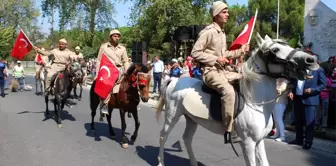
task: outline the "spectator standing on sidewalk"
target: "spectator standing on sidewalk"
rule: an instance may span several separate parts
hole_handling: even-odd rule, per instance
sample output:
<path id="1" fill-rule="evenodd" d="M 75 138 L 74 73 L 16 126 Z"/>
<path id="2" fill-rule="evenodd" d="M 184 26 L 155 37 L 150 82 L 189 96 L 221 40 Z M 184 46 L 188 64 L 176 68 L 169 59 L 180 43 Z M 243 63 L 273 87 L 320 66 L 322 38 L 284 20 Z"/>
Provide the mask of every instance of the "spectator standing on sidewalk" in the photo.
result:
<path id="1" fill-rule="evenodd" d="M 152 93 L 156 93 L 156 88 L 158 89 L 158 93 L 162 92 L 161 91 L 161 86 L 162 74 L 164 70 L 164 63 L 157 57 L 159 56 L 155 56 L 154 59 L 153 63 L 152 61 L 152 66 L 154 82 L 153 91 Z"/>
<path id="2" fill-rule="evenodd" d="M 17 61 L 17 65 L 14 66 L 13 70 L 12 74 L 13 73 L 14 80 L 15 79 L 17 79 L 19 83 L 19 87 L 20 91 L 23 91 L 24 87 L 24 69 L 22 65 L 21 66 L 21 61 Z"/>

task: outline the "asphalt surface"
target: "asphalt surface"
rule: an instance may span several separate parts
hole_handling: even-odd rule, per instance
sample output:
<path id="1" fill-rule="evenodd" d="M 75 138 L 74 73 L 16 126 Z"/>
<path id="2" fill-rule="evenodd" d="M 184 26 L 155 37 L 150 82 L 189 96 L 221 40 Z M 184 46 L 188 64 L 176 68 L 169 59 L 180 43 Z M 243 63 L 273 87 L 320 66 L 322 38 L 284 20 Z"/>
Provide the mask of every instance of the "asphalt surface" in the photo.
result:
<path id="1" fill-rule="evenodd" d="M 155 121 L 154 110 L 151 105 L 145 104 L 140 104 L 139 109 L 139 115 L 141 124 L 137 140 L 134 145 L 130 145 L 128 149 L 122 149 L 119 142 L 121 130 L 120 129 L 119 111 L 114 109 L 112 120 L 113 126 L 117 135 L 117 142 L 109 138 L 107 122 L 99 122 L 96 115 L 96 136 L 91 135 L 89 125 L 91 120 L 90 113 L 88 95 L 88 90 L 83 91 L 83 100 L 78 102 L 78 104 L 72 108 L 66 107 L 61 114 L 63 121 L 63 128 L 59 129 L 53 119 L 46 119 L 44 115 L 45 107 L 43 97 L 34 95 L 35 89 L 32 91 L 10 93 L 4 98 L 0 98 L 0 166 L 33 166 L 37 165 L 60 166 L 90 166 L 94 165 L 133 166 L 138 166 L 157 165 L 157 158 L 159 147 L 159 133 L 162 127 L 162 119 L 159 124 Z M 271 140 L 266 140 L 266 149 L 269 161 L 272 166 L 332 166 L 336 165 L 336 158 L 335 153 L 323 150 L 329 148 L 332 143 L 322 143 L 318 146 L 327 146 L 324 148 L 314 148 L 308 151 L 298 147 L 276 142 Z M 235 145 L 240 157 L 236 157 L 229 145 L 223 145 L 223 137 L 211 133 L 199 126 L 194 138 L 193 145 L 196 157 L 200 165 L 219 166 L 241 166 L 245 165 L 241 149 L 239 145 Z M 166 146 L 165 161 L 167 166 L 186 166 L 190 164 L 187 155 L 182 139 L 182 135 L 185 127 L 185 121 L 183 117 L 169 136 Z M 127 118 L 127 127 L 128 137 L 130 137 L 134 130 L 134 120 Z M 176 141 L 180 141 L 182 146 L 182 152 L 172 146 Z M 34 83 L 32 77 L 27 77 L 26 82 L 34 87 Z M 53 110 L 53 106 L 50 103 L 50 109 Z M 290 133 L 288 137 L 293 137 Z"/>

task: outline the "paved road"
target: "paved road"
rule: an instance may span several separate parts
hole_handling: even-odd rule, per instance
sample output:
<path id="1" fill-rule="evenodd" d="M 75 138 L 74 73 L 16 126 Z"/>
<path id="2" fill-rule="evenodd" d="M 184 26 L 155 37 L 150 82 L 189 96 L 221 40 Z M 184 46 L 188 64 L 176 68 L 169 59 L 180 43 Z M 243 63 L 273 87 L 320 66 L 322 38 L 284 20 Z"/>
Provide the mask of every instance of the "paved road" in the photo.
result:
<path id="1" fill-rule="evenodd" d="M 128 150 L 122 149 L 119 143 L 108 138 L 108 130 L 106 122 L 98 122 L 98 117 L 96 117 L 96 136 L 92 137 L 89 133 L 90 113 L 88 98 L 88 91 L 84 91 L 84 99 L 76 106 L 72 108 L 66 108 L 62 115 L 64 128 L 58 129 L 55 122 L 51 119 L 45 119 L 44 114 L 45 107 L 41 96 L 35 96 L 34 91 L 26 92 L 11 93 L 5 98 L 0 98 L 0 165 L 17 166 L 53 165 L 72 166 L 112 165 L 119 166 L 144 166 L 157 164 L 158 144 L 159 132 L 163 124 L 157 124 L 154 117 L 154 111 L 149 104 L 141 104 L 139 110 L 141 124 L 138 139 L 135 145 L 130 145 Z M 269 140 L 266 143 L 268 158 L 272 166 L 334 166 L 336 163 L 335 154 L 316 149 L 305 151 L 298 147 L 290 146 Z M 213 134 L 200 127 L 199 127 L 194 140 L 193 145 L 198 161 L 204 165 L 215 166 L 240 166 L 245 165 L 242 157 L 236 157 L 232 151 L 229 145 L 222 145 L 223 137 Z M 185 126 L 183 118 L 173 130 L 167 142 L 165 157 L 167 166 L 184 166 L 189 165 L 188 157 L 183 144 L 182 147 L 183 151 L 180 152 L 170 146 L 179 139 L 182 143 L 181 137 Z M 120 140 L 120 125 L 119 114 L 116 110 L 113 114 L 112 122 L 114 126 L 119 140 Z M 134 129 L 134 124 L 132 119 L 127 119 L 127 131 L 132 133 Z M 27 83 L 33 85 L 32 78 L 28 76 Z M 239 154 L 242 155 L 240 147 L 236 145 Z"/>

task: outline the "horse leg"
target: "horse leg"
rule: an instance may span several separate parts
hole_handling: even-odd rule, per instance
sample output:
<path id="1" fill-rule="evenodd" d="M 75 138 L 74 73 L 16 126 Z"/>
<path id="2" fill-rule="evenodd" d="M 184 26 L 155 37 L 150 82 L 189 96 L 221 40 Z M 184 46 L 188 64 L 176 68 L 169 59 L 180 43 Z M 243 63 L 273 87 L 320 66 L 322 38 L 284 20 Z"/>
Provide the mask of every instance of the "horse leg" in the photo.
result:
<path id="1" fill-rule="evenodd" d="M 183 139 L 186 147 L 190 162 L 190 165 L 193 166 L 198 166 L 197 161 L 194 155 L 194 153 L 192 147 L 192 143 L 193 137 L 196 131 L 198 125 L 189 117 L 187 116 L 185 116 L 186 120 L 186 127 L 183 135 Z"/>
<path id="2" fill-rule="evenodd" d="M 45 95 L 45 99 L 46 109 L 46 116 L 49 116 L 50 115 L 49 112 L 48 104 L 49 100 L 49 96 L 47 95 Z"/>
<path id="3" fill-rule="evenodd" d="M 256 142 L 251 139 L 253 138 L 246 138 L 241 142 L 240 143 L 241 147 L 243 151 L 244 158 L 246 163 L 246 166 L 256 166 L 255 156 Z"/>
<path id="4" fill-rule="evenodd" d="M 77 90 L 77 83 L 78 82 L 74 83 L 74 87 L 73 90 L 74 88 L 74 93 L 75 99 L 78 99 Z"/>
<path id="5" fill-rule="evenodd" d="M 258 162 L 259 160 L 260 166 L 269 166 L 269 165 L 266 153 L 264 142 L 263 138 L 256 146 L 256 155 Z"/>
<path id="6" fill-rule="evenodd" d="M 41 87 L 41 92 L 42 94 L 45 90 L 44 84 L 44 80 L 40 80 L 40 85 L 41 83 L 40 89 Z"/>
<path id="7" fill-rule="evenodd" d="M 117 139 L 116 138 L 116 136 L 113 129 L 111 122 L 112 112 L 113 108 L 110 108 L 110 106 L 108 106 L 108 110 L 109 114 L 107 116 L 106 120 L 108 121 L 109 127 L 110 138 L 113 140 Z"/>
<path id="8" fill-rule="evenodd" d="M 160 147 L 158 160 L 159 162 L 158 166 L 164 166 L 164 145 L 167 140 L 168 137 L 170 133 L 178 121 L 181 115 L 176 115 L 178 114 L 172 115 L 168 115 L 174 111 L 170 111 L 167 107 L 167 111 L 165 113 L 165 120 L 164 125 L 162 131 L 161 129 L 159 144 L 160 142 Z"/>
<path id="9" fill-rule="evenodd" d="M 120 110 L 120 114 L 121 122 L 122 130 L 121 143 L 123 148 L 126 149 L 128 148 L 128 141 L 125 135 L 125 131 L 127 126 L 125 119 L 125 115 L 126 111 L 122 109 L 118 109 Z"/>
<path id="10" fill-rule="evenodd" d="M 83 88 L 81 83 L 80 85 L 79 83 L 80 90 L 79 99 L 77 100 L 81 101 Z"/>
<path id="11" fill-rule="evenodd" d="M 132 113 L 135 123 L 135 130 L 132 136 L 131 137 L 131 141 L 133 144 L 136 140 L 138 133 L 138 132 L 140 125 L 140 121 L 139 121 L 137 108 L 133 109 Z"/>
<path id="12" fill-rule="evenodd" d="M 61 108 L 61 103 L 62 101 L 60 95 L 56 94 L 58 95 L 55 95 L 55 99 L 54 103 L 55 111 L 56 119 L 55 117 L 57 124 L 58 128 L 62 128 L 63 127 L 62 124 L 60 116 Z"/>
<path id="13" fill-rule="evenodd" d="M 94 133 L 95 129 L 94 124 L 94 120 L 96 113 L 96 111 L 100 101 L 99 97 L 93 90 L 92 88 L 90 91 L 90 100 L 91 116 L 91 132 Z"/>

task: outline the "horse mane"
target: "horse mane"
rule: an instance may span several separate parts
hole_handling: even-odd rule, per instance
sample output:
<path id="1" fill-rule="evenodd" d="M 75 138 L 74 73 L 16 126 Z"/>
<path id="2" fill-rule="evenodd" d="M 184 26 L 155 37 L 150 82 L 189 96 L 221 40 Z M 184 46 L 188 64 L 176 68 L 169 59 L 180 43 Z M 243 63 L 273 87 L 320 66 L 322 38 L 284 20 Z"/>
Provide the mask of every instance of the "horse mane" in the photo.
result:
<path id="1" fill-rule="evenodd" d="M 137 64 L 133 63 L 128 69 L 127 71 L 127 75 L 131 75 L 134 71 L 136 69 L 136 65 L 140 67 L 140 71 L 146 73 L 148 73 L 150 71 L 148 66 L 141 64 Z"/>
<path id="2" fill-rule="evenodd" d="M 252 86 L 252 82 L 255 81 L 261 82 L 260 81 L 260 80 L 262 77 L 263 76 L 254 71 L 257 70 L 256 67 L 255 62 L 257 58 L 264 56 L 262 50 L 263 49 L 267 49 L 269 45 L 267 45 L 263 44 L 262 49 L 261 49 L 258 47 L 251 52 L 251 56 L 250 57 L 247 61 L 242 64 L 242 71 L 243 77 L 240 82 L 240 88 L 245 95 L 245 98 L 249 101 L 251 101 L 252 93 L 254 89 Z M 288 44 L 285 40 L 279 39 L 274 39 L 271 41 L 278 43 L 282 45 L 288 45 Z"/>

